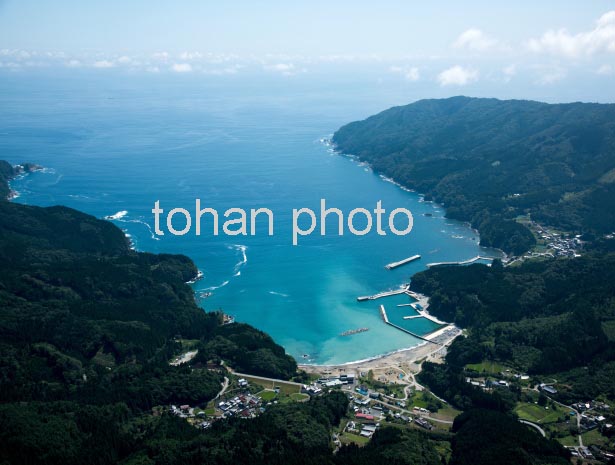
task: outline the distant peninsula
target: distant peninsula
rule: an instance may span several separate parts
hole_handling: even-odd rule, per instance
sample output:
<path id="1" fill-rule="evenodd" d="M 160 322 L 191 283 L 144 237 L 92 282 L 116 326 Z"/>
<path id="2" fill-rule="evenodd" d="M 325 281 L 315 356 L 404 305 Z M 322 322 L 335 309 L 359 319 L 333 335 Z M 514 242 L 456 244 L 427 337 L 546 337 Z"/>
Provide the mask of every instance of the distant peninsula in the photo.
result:
<path id="1" fill-rule="evenodd" d="M 395 107 L 361 121 L 353 122 L 342 127 L 334 135 L 332 141 L 340 152 L 357 156 L 361 160 L 370 163 L 375 170 L 410 188 L 425 194 L 427 200 L 434 200 L 444 205 L 450 218 L 469 222 L 480 232 L 482 245 L 500 248 L 509 254 L 520 255 L 535 245 L 535 237 L 520 219 L 527 218 L 570 232 L 592 236 L 615 231 L 615 105 L 587 103 L 551 104 L 532 101 L 455 97 L 440 100 L 421 100 L 405 106 Z"/>
<path id="2" fill-rule="evenodd" d="M 11 197 L 13 193 L 10 189 L 9 184 L 10 179 L 20 175 L 42 170 L 42 166 L 32 163 L 26 163 L 14 166 L 3 160 L 0 160 L 0 198 L 5 199 Z"/>

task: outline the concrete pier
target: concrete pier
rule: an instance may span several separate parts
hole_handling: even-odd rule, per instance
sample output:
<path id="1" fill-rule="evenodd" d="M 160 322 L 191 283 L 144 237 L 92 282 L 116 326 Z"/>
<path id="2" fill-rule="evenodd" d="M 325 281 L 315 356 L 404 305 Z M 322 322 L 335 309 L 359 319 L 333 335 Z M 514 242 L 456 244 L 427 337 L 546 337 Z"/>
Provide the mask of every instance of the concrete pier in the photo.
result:
<path id="1" fill-rule="evenodd" d="M 470 264 L 482 259 L 485 260 L 494 260 L 492 259 L 494 258 L 490 257 L 477 256 L 470 259 L 464 261 L 452 262 L 438 262 L 430 263 L 425 266 L 429 267 L 447 265 L 465 265 Z"/>
<path id="2" fill-rule="evenodd" d="M 374 300 L 381 298 L 399 294 L 408 293 L 408 289 L 406 288 L 399 288 L 401 289 L 386 291 L 370 296 L 361 296 L 357 297 L 357 301 L 361 301 Z"/>
<path id="3" fill-rule="evenodd" d="M 414 337 L 436 345 L 443 345 L 433 341 L 427 338 L 416 334 L 389 321 L 386 312 L 384 305 L 380 305 L 380 312 L 383 319 L 385 323 L 397 329 L 409 334 Z M 421 315 L 417 315 L 417 317 L 421 317 Z"/>
<path id="4" fill-rule="evenodd" d="M 385 264 L 385 268 L 390 270 L 411 262 L 421 258 L 421 256 L 419 255 L 416 255 L 409 257 L 399 261 L 390 263 L 386 265 Z"/>

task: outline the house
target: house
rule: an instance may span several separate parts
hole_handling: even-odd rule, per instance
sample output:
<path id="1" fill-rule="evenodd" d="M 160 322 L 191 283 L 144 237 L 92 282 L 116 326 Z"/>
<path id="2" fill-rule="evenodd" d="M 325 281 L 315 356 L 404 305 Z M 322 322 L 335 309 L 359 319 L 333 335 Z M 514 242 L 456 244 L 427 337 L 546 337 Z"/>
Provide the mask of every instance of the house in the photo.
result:
<path id="1" fill-rule="evenodd" d="M 324 384 L 327 387 L 333 387 L 340 386 L 343 384 L 345 384 L 339 379 L 332 379 L 334 380 L 329 381 Z"/>
<path id="2" fill-rule="evenodd" d="M 415 421 L 416 424 L 428 430 L 429 430 L 433 429 L 433 425 L 427 421 L 422 418 L 416 418 Z"/>
<path id="3" fill-rule="evenodd" d="M 311 386 L 304 385 L 302 388 L 302 392 L 307 394 L 311 396 L 315 396 L 321 394 L 323 390 L 319 387 L 315 385 L 309 385 Z"/>
<path id="4" fill-rule="evenodd" d="M 365 437 L 371 438 L 372 436 L 375 432 L 378 427 L 377 425 L 364 425 L 363 424 L 362 429 L 360 434 Z"/>
<path id="5" fill-rule="evenodd" d="M 579 451 L 584 458 L 591 459 L 593 458 L 593 455 L 589 449 L 590 448 L 585 447 L 581 447 L 580 446 Z"/>
<path id="6" fill-rule="evenodd" d="M 554 395 L 558 393 L 557 389 L 556 389 L 552 386 L 551 386 L 544 384 L 540 384 L 540 390 L 550 395 Z"/>
<path id="7" fill-rule="evenodd" d="M 243 388 L 247 387 L 248 385 L 248 381 L 243 378 L 242 378 L 238 380 L 238 385 Z"/>
<path id="8" fill-rule="evenodd" d="M 363 431 L 367 431 L 373 433 L 375 432 L 378 427 L 375 425 L 363 425 L 362 428 Z"/>

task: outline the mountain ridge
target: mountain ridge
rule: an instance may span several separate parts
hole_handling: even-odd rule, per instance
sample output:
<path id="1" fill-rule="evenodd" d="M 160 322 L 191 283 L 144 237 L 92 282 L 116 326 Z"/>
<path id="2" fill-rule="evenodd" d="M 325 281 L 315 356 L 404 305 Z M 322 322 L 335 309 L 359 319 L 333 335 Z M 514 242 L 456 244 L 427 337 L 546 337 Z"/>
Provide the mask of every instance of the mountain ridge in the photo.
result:
<path id="1" fill-rule="evenodd" d="M 552 104 L 523 100 L 505 100 L 462 97 L 452 97 L 447 99 L 425 99 L 403 106 L 394 107 L 361 121 L 352 122 L 340 128 L 331 138 L 338 151 L 354 155 L 372 165 L 374 169 L 444 205 L 450 218 L 469 222 L 480 231 L 483 245 L 501 248 L 508 253 L 518 255 L 530 249 L 536 240 L 529 230 L 514 220 L 519 216 L 530 214 L 532 219 L 575 233 L 605 234 L 615 230 L 615 190 L 614 177 L 607 174 L 615 172 L 615 104 L 581 103 Z"/>

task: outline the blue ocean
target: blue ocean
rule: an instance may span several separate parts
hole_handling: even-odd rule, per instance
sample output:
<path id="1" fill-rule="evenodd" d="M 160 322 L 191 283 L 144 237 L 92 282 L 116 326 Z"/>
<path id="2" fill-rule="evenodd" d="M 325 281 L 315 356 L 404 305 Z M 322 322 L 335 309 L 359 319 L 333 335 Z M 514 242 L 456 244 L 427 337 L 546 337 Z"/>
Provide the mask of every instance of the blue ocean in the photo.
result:
<path id="1" fill-rule="evenodd" d="M 221 310 L 268 333 L 300 362 L 319 364 L 342 363 L 365 359 L 418 344 L 421 340 L 383 323 L 378 306 L 384 304 L 391 320 L 417 334 L 427 334 L 438 326 L 424 318 L 402 319 L 413 312 L 405 295 L 358 303 L 357 297 L 399 287 L 430 262 L 465 260 L 478 255 L 497 256 L 498 252 L 481 248 L 476 234 L 468 226 L 445 218 L 445 208 L 423 200 L 419 193 L 406 191 L 350 157 L 338 155 L 321 141 L 345 123 L 427 96 L 408 92 L 402 88 L 343 81 L 319 85 L 317 79 L 292 78 L 123 76 L 119 77 L 83 76 L 77 79 L 61 75 L 29 78 L 5 75 L 0 88 L 0 157 L 14 163 L 29 161 L 45 166 L 45 170 L 14 181 L 12 186 L 20 195 L 15 201 L 40 206 L 63 204 L 102 218 L 108 217 L 129 236 L 138 251 L 181 253 L 193 258 L 204 277 L 192 285 L 204 311 Z M 404 207 L 412 212 L 415 226 L 407 236 L 369 234 L 357 237 L 346 231 L 339 237 L 335 217 L 326 223 L 327 235 L 320 235 L 320 223 L 312 235 L 299 238 L 298 246 L 292 244 L 292 209 L 306 207 L 319 213 L 321 199 L 346 214 L 357 207 L 373 210 L 379 200 L 387 211 Z M 162 209 L 183 208 L 193 213 L 196 199 L 223 214 L 227 208 L 269 208 L 274 214 L 274 235 L 268 236 L 265 222 L 258 222 L 255 236 L 212 235 L 211 223 L 204 220 L 200 237 L 193 230 L 182 236 L 155 236 L 152 209 L 158 200 Z M 392 270 L 385 269 L 386 264 L 420 253 L 421 259 Z M 343 336 L 344 331 L 369 327 L 365 332 Z"/>

